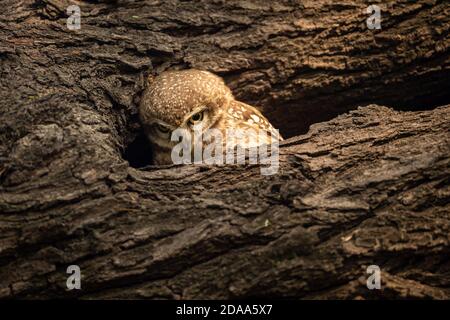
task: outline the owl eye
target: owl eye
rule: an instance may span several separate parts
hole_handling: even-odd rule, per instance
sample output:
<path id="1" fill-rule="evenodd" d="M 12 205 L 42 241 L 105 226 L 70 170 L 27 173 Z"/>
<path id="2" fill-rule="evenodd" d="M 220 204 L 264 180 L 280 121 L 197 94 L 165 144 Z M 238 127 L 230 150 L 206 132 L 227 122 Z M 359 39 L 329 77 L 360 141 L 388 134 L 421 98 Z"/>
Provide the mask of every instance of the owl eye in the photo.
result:
<path id="1" fill-rule="evenodd" d="M 161 132 L 162 133 L 166 134 L 169 133 L 170 129 L 167 127 L 163 125 L 159 124 L 156 125 L 157 130 Z"/>
<path id="2" fill-rule="evenodd" d="M 203 111 L 193 114 L 189 120 L 189 124 L 191 125 L 195 125 L 202 121 L 204 117 L 204 111 Z"/>

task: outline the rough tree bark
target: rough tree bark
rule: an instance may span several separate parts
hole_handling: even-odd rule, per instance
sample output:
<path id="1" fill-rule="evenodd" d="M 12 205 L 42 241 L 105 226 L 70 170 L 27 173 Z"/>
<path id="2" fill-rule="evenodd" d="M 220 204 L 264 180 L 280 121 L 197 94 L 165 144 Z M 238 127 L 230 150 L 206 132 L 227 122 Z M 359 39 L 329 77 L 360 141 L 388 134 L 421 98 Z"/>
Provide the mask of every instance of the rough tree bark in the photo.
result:
<path id="1" fill-rule="evenodd" d="M 323 298 L 450 298 L 450 188 L 450 106 L 435 107 L 449 103 L 449 6 L 447 1 L 373 1 L 382 7 L 382 29 L 370 31 L 366 25 L 366 1 L 135 1 L 77 2 L 82 12 L 81 30 L 69 30 L 66 25 L 66 9 L 72 2 L 63 0 L 5 0 L 0 13 L 0 142 L 0 298 L 80 297 L 85 298 L 217 298 L 256 297 Z M 260 106 L 283 135 L 291 138 L 281 147 L 279 174 L 262 177 L 258 165 L 213 167 L 201 166 L 137 167 L 147 163 L 135 111 L 146 75 L 167 69 L 189 67 L 204 68 L 222 75 L 240 100 Z M 78 264 L 83 274 L 82 290 L 66 291 L 66 266 Z M 382 290 L 366 289 L 366 267 L 377 264 L 382 269 Z"/>

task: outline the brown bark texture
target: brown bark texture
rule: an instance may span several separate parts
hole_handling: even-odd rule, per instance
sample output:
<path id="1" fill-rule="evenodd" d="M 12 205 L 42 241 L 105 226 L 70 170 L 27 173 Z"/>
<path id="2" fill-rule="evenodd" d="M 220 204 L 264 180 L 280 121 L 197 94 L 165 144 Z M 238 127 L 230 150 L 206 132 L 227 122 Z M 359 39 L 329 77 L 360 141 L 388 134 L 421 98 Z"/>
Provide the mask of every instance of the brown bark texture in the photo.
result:
<path id="1" fill-rule="evenodd" d="M 1 0 L 0 23 L 0 298 L 75 298 L 221 299 L 236 298 L 353 299 L 450 298 L 450 117 L 449 54 L 450 4 L 444 0 L 393 1 L 269 0 L 129 1 Z M 279 173 L 269 176 L 261 175 L 260 165 L 205 166 L 201 165 L 153 167 L 148 161 L 148 146 L 142 135 L 136 111 L 146 76 L 168 69 L 203 68 L 222 76 L 239 100 L 258 106 L 287 139 L 281 146 Z M 66 290 L 67 266 L 80 265 L 82 276 L 82 290 Z M 366 25 L 368 4 L 378 4 L 381 9 L 381 29 L 370 30 Z M 369 265 L 379 265 L 381 272 L 381 290 L 369 290 L 366 284 Z M 73 3 L 81 7 L 81 29 L 69 31 L 67 7 Z"/>

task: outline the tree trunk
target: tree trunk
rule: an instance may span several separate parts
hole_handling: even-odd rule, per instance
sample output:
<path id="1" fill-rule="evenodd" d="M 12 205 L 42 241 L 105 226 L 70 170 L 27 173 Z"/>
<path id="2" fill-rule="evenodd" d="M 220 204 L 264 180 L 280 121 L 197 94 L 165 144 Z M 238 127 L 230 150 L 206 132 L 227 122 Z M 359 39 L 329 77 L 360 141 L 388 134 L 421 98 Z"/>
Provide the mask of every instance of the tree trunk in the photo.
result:
<path id="1" fill-rule="evenodd" d="M 242 298 L 246 297 L 331 298 L 450 298 L 450 187 L 450 104 L 449 86 L 449 6 L 447 1 L 381 1 L 381 30 L 371 30 L 366 26 L 367 2 L 314 0 L 296 1 L 127 1 L 77 2 L 81 9 L 81 30 L 68 30 L 66 9 L 73 2 L 62 0 L 5 0 L 0 13 L 0 182 L 0 298 L 39 298 L 62 297 L 99 298 Z M 136 109 L 146 76 L 165 69 L 205 68 L 224 77 L 238 99 L 259 107 L 288 140 L 280 147 L 280 168 L 276 175 L 263 176 L 259 165 L 206 166 L 206 165 L 150 167 L 147 142 L 142 138 Z M 81 267 L 82 289 L 67 291 L 67 269 L 70 265 Z M 371 264 L 381 269 L 381 290 L 369 290 L 366 284 Z"/>

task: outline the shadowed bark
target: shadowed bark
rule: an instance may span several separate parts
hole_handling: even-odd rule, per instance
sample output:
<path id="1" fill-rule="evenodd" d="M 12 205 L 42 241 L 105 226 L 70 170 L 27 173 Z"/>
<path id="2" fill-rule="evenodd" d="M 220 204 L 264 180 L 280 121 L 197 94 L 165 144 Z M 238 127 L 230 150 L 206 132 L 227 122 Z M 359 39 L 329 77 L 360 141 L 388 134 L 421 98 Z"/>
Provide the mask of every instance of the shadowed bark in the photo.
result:
<path id="1" fill-rule="evenodd" d="M 68 30 L 66 8 L 73 2 L 60 0 L 6 1 L 0 18 L 0 298 L 37 298 L 60 297 L 102 298 L 240 298 L 247 297 L 330 298 L 450 298 L 450 204 L 450 106 L 436 106 L 449 104 L 449 7 L 447 1 L 382 1 L 382 29 L 368 30 L 365 1 L 112 1 L 79 3 L 82 13 L 81 30 Z M 207 69 L 224 77 L 239 100 L 259 106 L 285 137 L 292 137 L 281 146 L 279 172 L 272 176 L 262 176 L 258 165 L 209 166 L 148 166 L 147 144 L 141 136 L 136 109 L 146 76 L 170 68 L 193 68 Z M 82 290 L 66 291 L 66 267 L 79 264 L 82 274 Z M 368 265 L 381 267 L 382 290 L 369 290 L 366 285 Z"/>

